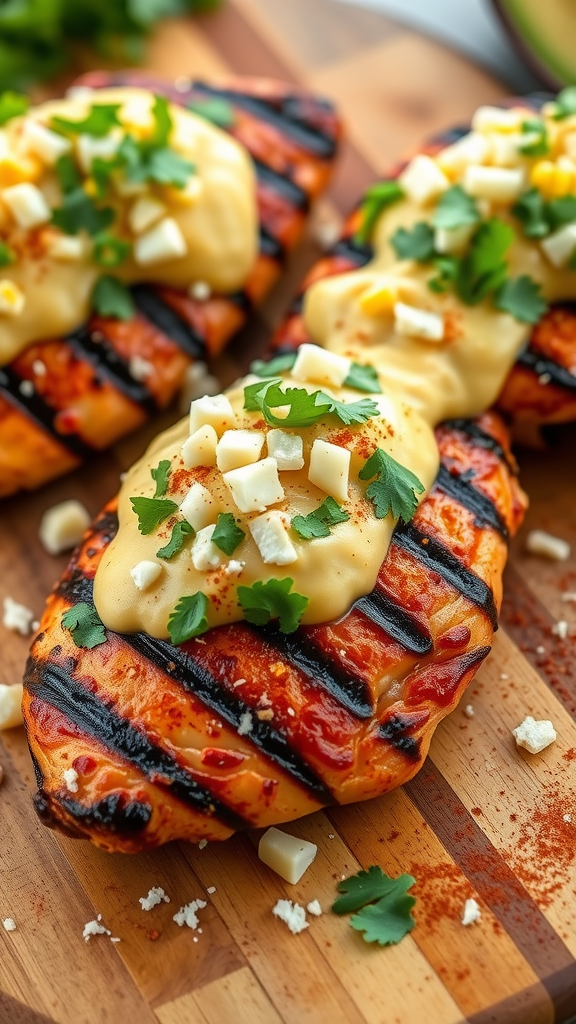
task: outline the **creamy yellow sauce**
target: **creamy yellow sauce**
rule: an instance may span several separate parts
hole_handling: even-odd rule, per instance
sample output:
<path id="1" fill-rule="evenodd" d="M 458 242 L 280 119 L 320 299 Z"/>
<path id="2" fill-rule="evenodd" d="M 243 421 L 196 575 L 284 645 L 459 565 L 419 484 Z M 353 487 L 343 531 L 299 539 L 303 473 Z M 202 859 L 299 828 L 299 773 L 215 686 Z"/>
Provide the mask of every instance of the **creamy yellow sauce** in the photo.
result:
<path id="1" fill-rule="evenodd" d="M 168 636 L 167 620 L 180 597 L 201 591 L 210 598 L 207 616 L 210 626 L 243 618 L 235 588 L 260 580 L 292 578 L 295 591 L 310 599 L 302 620 L 309 623 L 334 620 L 347 612 L 354 600 L 372 590 L 396 523 L 391 514 L 378 520 L 358 471 L 378 446 L 417 476 L 424 486 L 423 498 L 435 479 L 439 458 L 432 428 L 444 419 L 476 416 L 493 403 L 532 327 L 497 309 L 491 297 L 474 306 L 464 305 L 453 292 L 436 295 L 426 285 L 433 272 L 432 266 L 398 259 L 389 241 L 395 230 L 431 218 L 435 204 L 422 206 L 406 198 L 387 209 L 380 217 L 373 238 L 377 255 L 366 268 L 321 280 L 308 289 L 304 310 L 305 324 L 314 342 L 325 349 L 376 368 L 383 394 L 370 396 L 379 403 L 380 416 L 358 426 L 343 427 L 331 417 L 300 433 L 304 440 L 304 470 L 280 473 L 286 498 L 274 506 L 291 516 L 316 509 L 327 493 L 310 484 L 306 473 L 312 440 L 319 436 L 349 449 L 352 453 L 348 499 L 343 504 L 350 521 L 335 526 L 327 538 L 302 542 L 292 529 L 289 534 L 299 557 L 290 565 L 265 565 L 248 531 L 249 516 L 239 513 L 217 468 L 183 472 L 179 449 L 189 432 L 187 420 L 160 436 L 127 477 L 120 492 L 120 530 L 96 572 L 95 604 L 106 626 L 118 630 L 142 630 L 159 637 Z M 226 572 L 227 556 L 219 569 L 197 573 L 192 564 L 189 544 L 172 562 L 164 563 L 159 577 L 144 594 L 135 589 L 129 570 L 142 559 L 154 560 L 157 549 L 168 538 L 170 522 L 153 535 L 141 537 L 129 497 L 154 494 L 150 471 L 162 459 L 169 459 L 173 470 L 168 496 L 181 501 L 193 480 L 200 480 L 214 496 L 214 522 L 218 511 L 232 511 L 248 537 L 232 555 L 235 572 Z M 509 278 L 526 274 L 538 282 L 547 301 L 576 296 L 576 273 L 552 266 L 537 243 L 524 237 L 505 204 L 492 203 L 488 213 L 514 225 L 515 240 L 506 255 Z M 379 289 L 392 291 L 398 301 L 420 310 L 440 314 L 444 324 L 444 339 L 432 341 L 398 332 L 393 306 L 366 313 L 365 296 Z M 244 413 L 242 381 L 228 393 L 237 416 L 236 426 L 268 430 L 259 413 Z M 322 388 L 347 402 L 364 397 L 358 390 Z M 284 373 L 285 383 L 310 390 L 313 384 L 293 380 Z M 525 160 L 526 182 L 534 161 Z"/>
<path id="2" fill-rule="evenodd" d="M 76 262 L 65 262 L 50 255 L 50 243 L 56 231 L 48 224 L 27 231 L 15 223 L 0 193 L 0 238 L 12 248 L 18 258 L 12 265 L 0 268 L 0 278 L 14 282 L 24 296 L 25 304 L 19 315 L 0 315 L 0 365 L 7 363 L 33 341 L 62 335 L 83 323 L 90 311 L 92 291 L 99 275 L 111 273 L 125 283 L 151 282 L 185 288 L 198 281 L 206 282 L 214 291 L 231 292 L 243 286 L 256 259 L 258 226 L 254 169 L 246 150 L 231 137 L 202 118 L 175 105 L 170 105 L 172 128 L 168 146 L 194 165 L 194 198 L 189 201 L 172 186 L 151 185 L 143 191 L 166 205 L 165 216 L 176 221 L 188 249 L 184 255 L 145 266 L 137 264 L 131 256 L 113 270 L 106 270 L 92 260 L 92 240 L 83 233 L 86 254 Z M 96 91 L 91 99 L 75 98 L 46 102 L 24 116 L 10 120 L 0 132 L 0 166 L 3 152 L 17 155 L 24 152 L 22 133 L 25 119 L 30 118 L 49 128 L 54 115 L 77 121 L 87 116 L 92 105 L 121 103 L 120 120 L 126 115 L 126 132 L 146 134 L 146 118 L 140 115 L 152 106 L 153 94 L 142 89 L 117 88 Z M 108 230 L 131 242 L 136 237 L 129 227 L 128 214 L 139 195 L 123 195 L 113 186 L 99 205 L 114 207 L 117 222 Z M 62 198 L 53 168 L 32 158 L 36 170 L 33 183 L 39 188 L 51 207 L 59 206 Z M 131 127 L 130 110 L 136 110 L 144 125 Z"/>

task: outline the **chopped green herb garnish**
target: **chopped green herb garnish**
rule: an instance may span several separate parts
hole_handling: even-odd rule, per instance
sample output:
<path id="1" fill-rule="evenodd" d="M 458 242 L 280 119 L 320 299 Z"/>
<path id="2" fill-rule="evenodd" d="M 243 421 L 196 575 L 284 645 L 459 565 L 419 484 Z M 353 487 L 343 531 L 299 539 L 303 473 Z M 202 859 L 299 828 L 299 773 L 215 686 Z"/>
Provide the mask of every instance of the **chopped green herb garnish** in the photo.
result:
<path id="1" fill-rule="evenodd" d="M 372 399 L 365 399 L 352 403 L 342 403 L 319 391 L 310 393 L 304 389 L 287 387 L 284 391 L 280 387 L 281 380 L 276 379 L 248 385 L 244 390 L 245 401 L 244 408 L 250 411 L 260 411 L 268 424 L 283 427 L 309 427 L 327 415 L 334 414 L 346 425 L 361 423 L 378 414 L 378 407 Z M 278 416 L 272 410 L 279 407 L 289 408 L 286 416 Z"/>
<path id="2" fill-rule="evenodd" d="M 51 127 L 55 130 L 65 134 L 81 134 L 101 138 L 107 135 L 113 127 L 121 125 L 117 115 L 122 104 L 94 104 L 85 118 L 77 121 L 55 116 L 51 120 Z"/>
<path id="3" fill-rule="evenodd" d="M 319 507 L 305 516 L 298 515 L 294 516 L 291 522 L 291 526 L 302 539 L 307 540 L 326 537 L 330 536 L 330 527 L 349 520 L 350 515 L 329 495 Z"/>
<path id="4" fill-rule="evenodd" d="M 495 305 L 499 310 L 509 313 L 518 321 L 534 324 L 538 322 L 549 307 L 541 294 L 541 286 L 528 275 L 521 275 L 520 277 L 506 280 L 499 289 L 495 297 Z"/>
<path id="5" fill-rule="evenodd" d="M 480 225 L 474 235 L 469 250 L 460 262 L 455 280 L 456 291 L 462 301 L 469 305 L 474 305 L 499 288 L 504 281 L 507 273 L 507 263 L 504 256 L 514 239 L 514 230 L 499 218 L 493 217 Z"/>
<path id="6" fill-rule="evenodd" d="M 292 633 L 297 629 L 303 614 L 308 604 L 308 598 L 297 593 L 290 593 L 294 581 L 288 577 L 282 580 L 272 579 L 265 582 L 258 581 L 250 587 L 244 586 L 239 586 L 237 592 L 239 603 L 243 610 L 246 621 L 258 625 L 265 625 L 272 619 L 278 619 L 280 631 L 284 633 Z"/>
<path id="7" fill-rule="evenodd" d="M 169 542 L 156 552 L 156 557 L 167 560 L 171 559 L 175 555 L 181 550 L 187 537 L 196 535 L 193 527 L 186 521 L 180 521 L 174 524 Z"/>
<path id="8" fill-rule="evenodd" d="M 212 543 L 218 547 L 225 553 L 230 556 L 246 536 L 245 532 L 237 526 L 233 513 L 220 513 L 217 518 L 216 525 L 211 538 Z"/>
<path id="9" fill-rule="evenodd" d="M 361 206 L 361 225 L 357 233 L 357 237 L 360 242 L 365 243 L 369 241 L 381 213 L 390 205 L 404 197 L 404 191 L 396 180 L 391 180 L 378 183 L 367 189 Z"/>
<path id="10" fill-rule="evenodd" d="M 283 354 L 272 358 L 266 361 L 260 359 L 253 361 L 250 365 L 250 372 L 262 378 L 271 378 L 276 376 L 276 375 L 292 368 L 297 358 L 297 352 Z"/>
<path id="11" fill-rule="evenodd" d="M 344 385 L 355 389 L 372 393 L 381 393 L 382 391 L 376 370 L 373 366 L 360 364 L 352 362 L 349 373 L 344 381 Z"/>
<path id="12" fill-rule="evenodd" d="M 166 494 L 171 467 L 171 463 L 169 459 L 165 459 L 160 461 L 157 467 L 151 469 L 151 475 L 156 485 L 155 494 L 154 492 L 153 498 L 161 498 Z"/>
<path id="13" fill-rule="evenodd" d="M 460 267 L 461 259 L 455 256 L 439 255 L 434 257 L 432 262 L 437 271 L 436 275 L 428 280 L 428 288 L 435 293 L 445 293 L 455 281 Z"/>
<path id="14" fill-rule="evenodd" d="M 0 95 L 0 127 L 15 117 L 22 115 L 28 110 L 30 103 L 29 99 L 25 95 L 8 90 L 4 92 Z"/>
<path id="15" fill-rule="evenodd" d="M 327 395 L 322 396 L 330 402 L 329 413 L 336 416 L 344 425 L 356 425 L 365 422 L 371 418 L 380 415 L 380 411 L 377 404 L 371 399 L 366 398 L 350 403 L 345 403 L 331 399 Z"/>
<path id="16" fill-rule="evenodd" d="M 13 250 L 9 247 L 7 243 L 0 239 L 0 267 L 4 267 L 10 265 L 15 262 L 16 256 Z"/>
<path id="17" fill-rule="evenodd" d="M 83 188 L 79 187 L 64 194 L 61 206 L 52 211 L 52 223 L 67 235 L 77 235 L 82 229 L 94 237 L 105 231 L 113 223 L 115 216 L 114 210 L 109 207 L 98 207 L 92 198 L 86 194 Z"/>
<path id="18" fill-rule="evenodd" d="M 128 180 L 137 183 L 153 181 L 159 184 L 171 185 L 180 189 L 184 188 L 195 168 L 193 164 L 168 147 L 168 142 L 172 124 L 168 101 L 163 96 L 155 96 L 152 112 L 154 119 L 154 128 L 151 137 L 147 139 L 137 140 L 130 135 L 125 136 L 118 150 L 115 160 L 116 164 L 120 163 Z M 102 168 L 98 167 L 98 173 L 102 178 Z"/>
<path id="19" fill-rule="evenodd" d="M 546 205 L 547 215 L 552 229 L 554 230 L 566 224 L 576 221 L 576 196 L 564 196 L 550 201 Z"/>
<path id="20" fill-rule="evenodd" d="M 130 243 L 104 232 L 95 237 L 94 241 L 93 256 L 94 262 L 103 267 L 110 269 L 116 268 L 124 262 L 132 249 Z"/>
<path id="21" fill-rule="evenodd" d="M 176 645 L 183 643 L 207 631 L 208 625 L 206 614 L 209 602 L 207 597 L 201 591 L 193 595 L 181 598 L 175 607 L 168 620 L 168 630 L 172 643 Z"/>
<path id="22" fill-rule="evenodd" d="M 79 602 L 67 611 L 62 617 L 61 621 L 63 628 L 70 631 L 73 641 L 77 647 L 91 649 L 106 642 L 107 638 L 105 628 L 94 607 L 84 602 Z"/>
<path id="23" fill-rule="evenodd" d="M 427 222 L 418 222 L 410 229 L 398 228 L 390 240 L 392 246 L 400 259 L 413 259 L 419 262 L 425 262 L 432 258 L 434 251 L 434 231 Z"/>
<path id="24" fill-rule="evenodd" d="M 134 316 L 135 308 L 131 293 L 125 285 L 116 278 L 106 275 L 99 278 L 92 293 L 92 304 L 95 311 L 102 316 L 123 320 L 129 320 Z"/>
<path id="25" fill-rule="evenodd" d="M 82 184 L 82 180 L 73 157 L 68 154 L 64 154 L 58 158 L 55 164 L 55 169 L 59 184 L 63 195 L 67 195 L 81 189 Z"/>
<path id="26" fill-rule="evenodd" d="M 531 188 L 520 195 L 517 201 L 512 207 L 511 213 L 521 222 L 525 236 L 531 238 L 544 238 L 550 231 L 550 225 L 544 200 L 541 193 L 535 188 Z"/>
<path id="27" fill-rule="evenodd" d="M 522 122 L 522 133 L 526 138 L 519 147 L 519 150 L 522 154 L 530 156 L 541 156 L 546 155 L 549 151 L 549 143 L 545 123 L 540 119 L 530 119 Z"/>
<path id="28" fill-rule="evenodd" d="M 454 185 L 441 195 L 432 218 L 433 227 L 451 230 L 467 225 L 471 225 L 480 221 L 480 214 L 475 199 L 467 194 L 460 185 Z"/>
<path id="29" fill-rule="evenodd" d="M 219 127 L 226 129 L 231 128 L 235 121 L 235 116 L 233 106 L 226 100 L 219 97 L 208 97 L 193 100 L 187 104 L 187 108 L 192 112 L 206 119 Z"/>
<path id="30" fill-rule="evenodd" d="M 553 105 L 554 109 L 551 116 L 556 120 L 561 120 L 576 113 L 576 86 L 569 86 L 560 91 Z"/>
<path id="31" fill-rule="evenodd" d="M 138 518 L 138 527 L 140 532 L 144 535 L 150 534 L 165 520 L 178 511 L 179 506 L 172 500 L 159 498 L 137 497 L 132 497 L 130 500 L 134 511 Z"/>
<path id="32" fill-rule="evenodd" d="M 424 486 L 414 474 L 382 449 L 377 448 L 364 465 L 359 474 L 361 480 L 371 480 L 376 477 L 367 489 L 366 496 L 374 503 L 376 518 L 383 518 L 391 511 L 394 519 L 400 518 L 405 524 L 413 517 L 418 505 L 417 495 L 425 492 Z"/>
<path id="33" fill-rule="evenodd" d="M 404 874 L 395 879 L 388 876 L 376 865 L 340 882 L 337 887 L 343 895 L 335 901 L 332 907 L 333 912 L 339 914 L 356 912 L 349 922 L 354 929 L 363 933 L 363 937 L 366 942 L 378 942 L 381 946 L 398 943 L 416 925 L 411 911 L 416 899 L 406 893 L 416 883 L 412 875 Z"/>

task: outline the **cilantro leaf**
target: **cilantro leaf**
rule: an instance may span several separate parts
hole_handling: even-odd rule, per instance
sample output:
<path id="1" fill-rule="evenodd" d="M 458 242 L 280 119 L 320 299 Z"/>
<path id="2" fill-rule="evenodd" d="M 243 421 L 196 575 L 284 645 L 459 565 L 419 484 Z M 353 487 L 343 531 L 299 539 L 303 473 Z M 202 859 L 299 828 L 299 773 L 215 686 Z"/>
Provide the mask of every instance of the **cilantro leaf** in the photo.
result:
<path id="1" fill-rule="evenodd" d="M 355 912 L 362 907 L 387 895 L 394 889 L 397 880 L 386 875 L 378 865 L 373 865 L 366 870 L 361 870 L 355 875 L 338 883 L 337 889 L 342 895 L 336 899 L 332 906 L 332 912 L 340 915 Z"/>
<path id="2" fill-rule="evenodd" d="M 305 516 L 298 515 L 294 516 L 291 522 L 291 526 L 302 539 L 306 540 L 330 536 L 330 527 L 350 519 L 350 515 L 329 495 L 319 507 Z"/>
<path id="3" fill-rule="evenodd" d="M 475 199 L 467 194 L 460 185 L 454 185 L 446 190 L 441 196 L 432 217 L 432 223 L 434 227 L 452 230 L 462 226 L 476 223 L 481 219 Z"/>
<path id="4" fill-rule="evenodd" d="M 232 127 L 235 121 L 235 116 L 233 106 L 226 100 L 219 97 L 209 97 L 191 100 L 187 105 L 187 109 L 220 127 L 224 129 L 228 129 Z"/>
<path id="5" fill-rule="evenodd" d="M 183 189 L 186 185 L 191 175 L 195 170 L 195 165 L 169 148 L 161 148 L 153 151 L 141 165 L 143 172 L 142 176 L 137 175 L 132 176 L 132 180 L 150 181 L 160 184 L 171 185 L 176 188 Z"/>
<path id="6" fill-rule="evenodd" d="M 439 255 L 434 257 L 433 264 L 437 271 L 436 275 L 428 280 L 427 284 L 429 289 L 436 293 L 445 293 L 454 282 L 458 274 L 461 260 L 457 256 Z"/>
<path id="7" fill-rule="evenodd" d="M 28 110 L 30 103 L 29 99 L 25 95 L 8 90 L 0 93 L 0 127 L 13 118 L 22 115 Z"/>
<path id="8" fill-rule="evenodd" d="M 151 469 L 151 475 L 156 485 L 155 492 L 153 496 L 154 499 L 163 497 L 166 494 L 171 467 L 171 463 L 170 460 L 165 459 L 160 461 L 157 467 Z"/>
<path id="9" fill-rule="evenodd" d="M 64 194 L 62 205 L 52 211 L 52 223 L 66 234 L 75 235 L 81 230 L 85 230 L 88 234 L 95 236 L 106 230 L 113 223 L 115 216 L 114 210 L 109 207 L 97 207 L 93 199 L 88 194 L 80 187 Z"/>
<path id="10" fill-rule="evenodd" d="M 358 242 L 365 243 L 369 241 L 378 220 L 384 209 L 404 197 L 404 191 L 396 180 L 388 180 L 374 185 L 367 189 L 361 207 L 361 225 L 357 233 Z"/>
<path id="11" fill-rule="evenodd" d="M 509 313 L 518 321 L 534 324 L 538 322 L 546 311 L 549 306 L 541 294 L 541 286 L 528 275 L 521 275 L 520 277 L 506 280 L 496 293 L 495 304 L 499 310 Z"/>
<path id="12" fill-rule="evenodd" d="M 342 403 L 332 398 L 319 390 L 312 393 L 300 388 L 289 388 L 281 390 L 279 378 L 249 385 L 244 388 L 245 409 L 251 411 L 260 411 L 269 425 L 284 427 L 309 427 L 316 423 L 326 415 L 334 414 L 346 425 L 364 422 L 373 416 L 378 415 L 378 407 L 372 399 L 365 399 L 352 403 Z M 279 416 L 274 413 L 273 408 L 289 407 L 287 415 Z"/>
<path id="13" fill-rule="evenodd" d="M 0 267 L 4 267 L 10 265 L 15 262 L 16 256 L 13 250 L 9 247 L 7 243 L 0 239 Z"/>
<path id="14" fill-rule="evenodd" d="M 64 154 L 57 159 L 55 165 L 55 169 L 61 191 L 65 195 L 73 192 L 81 188 L 82 180 L 73 157 L 69 154 Z"/>
<path id="15" fill-rule="evenodd" d="M 131 294 L 124 284 L 114 277 L 104 275 L 97 281 L 92 294 L 92 304 L 94 309 L 99 315 L 124 320 L 129 320 L 134 316 L 135 308 Z"/>
<path id="16" fill-rule="evenodd" d="M 175 555 L 181 550 L 187 537 L 195 534 L 193 527 L 186 521 L 180 521 L 174 524 L 169 542 L 156 552 L 156 557 L 167 560 L 171 559 Z"/>
<path id="17" fill-rule="evenodd" d="M 352 362 L 349 373 L 343 382 L 346 386 L 371 393 L 381 393 L 382 389 L 380 385 L 376 369 L 370 365 L 364 365 Z"/>
<path id="18" fill-rule="evenodd" d="M 230 556 L 236 549 L 246 535 L 244 531 L 237 526 L 233 513 L 220 513 L 217 518 L 216 526 L 211 537 L 211 541 L 225 553 Z"/>
<path id="19" fill-rule="evenodd" d="M 566 196 L 551 200 L 546 207 L 548 216 L 552 229 L 558 228 L 566 224 L 576 221 L 576 196 L 571 196 Z"/>
<path id="20" fill-rule="evenodd" d="M 550 228 L 545 203 L 541 193 L 535 188 L 531 188 L 521 194 L 511 210 L 512 214 L 521 222 L 525 236 L 531 238 L 542 238 L 550 232 Z"/>
<path id="21" fill-rule="evenodd" d="M 554 109 L 551 116 L 556 120 L 561 120 L 576 113 L 576 86 L 569 86 L 560 91 L 553 105 Z"/>
<path id="22" fill-rule="evenodd" d="M 549 151 L 549 143 L 545 124 L 540 118 L 525 120 L 522 124 L 522 133 L 526 136 L 526 140 L 519 147 L 519 151 L 525 155 L 532 156 L 539 156 L 546 155 Z"/>
<path id="23" fill-rule="evenodd" d="M 455 282 L 456 290 L 462 301 L 469 305 L 475 305 L 500 286 L 504 282 L 507 271 L 507 264 L 503 256 L 514 239 L 514 230 L 499 218 L 494 217 L 481 224 L 475 233 L 468 251 L 459 264 Z"/>
<path id="24" fill-rule="evenodd" d="M 419 262 L 426 262 L 432 258 L 434 251 L 434 232 L 427 222 L 418 222 L 410 229 L 398 228 L 390 240 L 392 246 L 400 259 L 413 259 Z"/>
<path id="25" fill-rule="evenodd" d="M 178 602 L 171 614 L 168 621 L 168 629 L 171 641 L 175 645 L 183 643 L 192 638 L 200 635 L 207 631 L 208 625 L 206 614 L 209 602 L 207 597 L 201 591 L 193 595 L 182 597 Z"/>
<path id="26" fill-rule="evenodd" d="M 172 128 L 172 118 L 170 112 L 168 99 L 161 95 L 155 93 L 152 108 L 152 114 L 154 122 L 153 134 L 150 140 L 147 140 L 147 144 L 156 148 L 162 148 L 167 146 Z"/>
<path id="27" fill-rule="evenodd" d="M 156 95 L 152 111 L 154 119 L 154 128 L 151 137 L 147 139 L 137 140 L 130 135 L 124 137 L 114 160 L 116 166 L 120 163 L 128 180 L 137 183 L 142 183 L 152 181 L 159 184 L 171 185 L 180 189 L 184 188 L 195 168 L 193 164 L 168 147 L 172 123 L 168 102 L 164 97 Z M 98 174 L 101 180 L 108 168 L 98 165 Z"/>
<path id="28" fill-rule="evenodd" d="M 276 375 L 292 368 L 297 358 L 297 352 L 283 354 L 266 361 L 258 359 L 254 361 L 250 364 L 250 372 L 262 378 L 271 378 L 276 376 Z"/>
<path id="29" fill-rule="evenodd" d="M 394 519 L 400 518 L 405 524 L 413 517 L 418 505 L 416 494 L 424 493 L 425 487 L 414 474 L 382 449 L 377 448 L 361 469 L 359 474 L 360 480 L 370 480 L 375 477 L 377 478 L 367 487 L 366 496 L 374 503 L 376 518 L 383 518 L 391 511 Z"/>
<path id="30" fill-rule="evenodd" d="M 265 582 L 257 581 L 251 587 L 239 586 L 237 590 L 238 601 L 244 612 L 244 616 L 248 622 L 258 625 L 265 625 L 272 619 L 278 618 L 280 631 L 284 633 L 290 633 L 295 631 L 308 604 L 308 598 L 297 593 L 289 594 L 294 582 L 288 577 L 282 580 L 272 579 Z"/>
<path id="31" fill-rule="evenodd" d="M 93 256 L 94 262 L 103 267 L 111 269 L 120 265 L 129 255 L 131 248 L 130 243 L 105 232 L 103 232 L 95 237 L 94 241 Z"/>
<path id="32" fill-rule="evenodd" d="M 358 911 L 350 920 L 350 926 L 363 933 L 364 940 L 368 942 L 377 942 L 381 945 L 397 944 L 416 924 L 410 912 L 415 903 L 415 898 L 406 894 L 415 883 L 415 879 L 411 875 L 405 874 L 395 878 L 387 876 L 380 867 L 375 865 L 338 884 L 338 891 L 344 894 L 335 901 L 331 910 L 338 915 Z"/>
<path id="33" fill-rule="evenodd" d="M 58 116 L 51 117 L 51 127 L 61 133 L 68 134 L 82 134 L 94 137 L 101 138 L 107 135 L 113 127 L 120 124 L 117 114 L 122 104 L 95 104 L 90 110 L 87 116 L 79 121 L 71 120 Z"/>
<path id="34" fill-rule="evenodd" d="M 106 642 L 107 638 L 105 628 L 94 607 L 84 602 L 79 602 L 67 611 L 62 617 L 61 621 L 63 628 L 70 631 L 73 641 L 77 647 L 91 649 Z"/>
<path id="35" fill-rule="evenodd" d="M 132 497 L 130 500 L 134 511 L 138 518 L 138 529 L 144 535 L 150 534 L 155 529 L 166 519 L 178 511 L 178 504 L 170 499 L 141 497 Z"/>
<path id="36" fill-rule="evenodd" d="M 345 403 L 332 399 L 320 392 L 320 395 L 331 403 L 327 413 L 337 416 L 340 421 L 345 425 L 353 425 L 363 423 L 369 419 L 379 415 L 379 409 L 376 403 L 371 399 L 364 398 L 352 403 Z"/>

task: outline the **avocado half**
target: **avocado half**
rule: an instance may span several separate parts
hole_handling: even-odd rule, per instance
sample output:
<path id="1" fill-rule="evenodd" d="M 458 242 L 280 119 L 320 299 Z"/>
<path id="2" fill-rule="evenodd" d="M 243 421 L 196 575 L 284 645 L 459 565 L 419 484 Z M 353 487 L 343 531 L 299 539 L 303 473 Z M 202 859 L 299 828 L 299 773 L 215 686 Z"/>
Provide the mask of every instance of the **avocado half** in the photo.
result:
<path id="1" fill-rule="evenodd" d="M 533 72 L 548 86 L 554 89 L 576 82 L 576 0 L 491 0 L 505 27 L 516 50 Z"/>

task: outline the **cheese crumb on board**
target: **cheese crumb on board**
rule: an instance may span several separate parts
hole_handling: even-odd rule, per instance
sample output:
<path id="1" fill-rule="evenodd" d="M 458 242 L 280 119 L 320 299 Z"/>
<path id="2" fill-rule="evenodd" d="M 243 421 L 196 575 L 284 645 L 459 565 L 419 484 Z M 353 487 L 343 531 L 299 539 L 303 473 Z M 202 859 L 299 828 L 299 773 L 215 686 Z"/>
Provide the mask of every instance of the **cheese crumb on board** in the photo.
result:
<path id="1" fill-rule="evenodd" d="M 286 899 L 279 899 L 276 904 L 272 909 L 272 913 L 287 925 L 292 934 L 297 934 L 310 926 L 306 919 L 306 913 L 304 908 L 298 904 Z"/>
<path id="2" fill-rule="evenodd" d="M 185 925 L 193 930 L 198 929 L 199 920 L 197 915 L 197 911 L 206 907 L 207 905 L 206 901 L 199 899 L 191 901 L 189 904 L 183 906 L 173 917 L 176 924 L 181 927 Z"/>
<path id="3" fill-rule="evenodd" d="M 569 623 L 565 620 L 560 620 L 552 626 L 552 634 L 562 640 L 567 639 L 569 632 Z"/>
<path id="4" fill-rule="evenodd" d="M 216 888 L 214 885 L 207 887 L 207 893 L 211 895 L 215 893 L 216 892 Z"/>
<path id="5" fill-rule="evenodd" d="M 567 823 L 571 823 L 572 821 L 572 819 L 571 814 L 567 813 L 563 815 L 563 821 Z"/>
<path id="6" fill-rule="evenodd" d="M 472 704 L 467 704 L 464 708 L 464 715 L 468 718 L 469 718 L 473 717 L 475 713 L 474 708 Z"/>
<path id="7" fill-rule="evenodd" d="M 308 912 L 314 916 L 321 916 L 323 912 L 319 901 L 316 899 L 307 904 L 306 908 Z"/>
<path id="8" fill-rule="evenodd" d="M 541 530 L 536 529 L 529 532 L 527 536 L 525 544 L 526 550 L 530 553 L 551 559 L 557 561 L 566 561 L 570 555 L 570 546 L 568 542 L 560 538 Z"/>
<path id="9" fill-rule="evenodd" d="M 74 793 L 78 793 L 78 772 L 73 767 L 66 769 L 63 773 L 63 780 L 66 787 L 69 792 Z"/>
<path id="10" fill-rule="evenodd" d="M 239 724 L 237 730 L 238 735 L 241 736 L 246 735 L 252 731 L 253 724 L 253 720 L 251 712 L 247 711 L 241 715 Z"/>
<path id="11" fill-rule="evenodd" d="M 288 834 L 274 827 L 270 827 L 261 838 L 258 847 L 258 855 L 260 860 L 291 884 L 297 883 L 315 858 L 318 849 L 316 845 Z"/>
<path id="12" fill-rule="evenodd" d="M 13 918 L 7 918 L 2 921 L 4 931 L 11 932 L 16 930 L 17 926 Z"/>
<path id="13" fill-rule="evenodd" d="M 170 899 L 162 887 L 152 887 L 149 891 L 146 897 L 139 898 L 139 902 L 143 911 L 150 911 L 155 906 L 163 902 L 169 903 Z"/>
<path id="14" fill-rule="evenodd" d="M 35 616 L 33 612 L 24 605 L 16 601 L 8 595 L 3 600 L 3 625 L 9 630 L 20 633 L 23 637 L 30 635 Z"/>
<path id="15" fill-rule="evenodd" d="M 99 914 L 97 919 L 87 922 L 84 927 L 82 935 L 86 943 L 88 942 L 92 936 L 102 934 L 111 936 L 111 931 L 108 929 L 101 923 L 103 915 Z"/>
<path id="16" fill-rule="evenodd" d="M 201 839 L 198 843 L 197 845 L 199 850 L 203 850 L 208 844 L 208 840 L 204 839 Z"/>
<path id="17" fill-rule="evenodd" d="M 481 913 L 479 905 L 474 898 L 468 898 L 465 903 L 463 914 L 461 922 L 463 926 L 468 926 L 480 920 L 481 918 Z"/>
<path id="18" fill-rule="evenodd" d="M 519 726 L 512 730 L 517 746 L 525 749 L 534 754 L 539 753 L 555 741 L 557 737 L 556 732 L 550 720 L 536 720 L 531 716 L 526 716 L 524 720 Z"/>
<path id="19" fill-rule="evenodd" d="M 42 517 L 39 528 L 39 538 L 44 547 L 49 554 L 56 555 L 73 548 L 80 542 L 91 521 L 90 514 L 81 502 L 74 499 L 70 499 L 57 504 L 46 510 Z"/>
<path id="20" fill-rule="evenodd" d="M 10 685 L 4 684 L 0 684 L 0 729 L 7 729 L 17 727 L 23 723 L 22 709 L 21 708 L 23 693 L 23 684 L 17 684 Z"/>
<path id="21" fill-rule="evenodd" d="M 131 377 L 138 382 L 144 382 L 148 378 L 154 374 L 154 365 L 148 360 L 138 355 L 133 355 L 129 361 L 128 370 Z"/>

